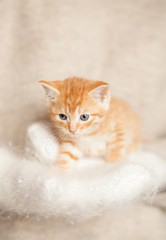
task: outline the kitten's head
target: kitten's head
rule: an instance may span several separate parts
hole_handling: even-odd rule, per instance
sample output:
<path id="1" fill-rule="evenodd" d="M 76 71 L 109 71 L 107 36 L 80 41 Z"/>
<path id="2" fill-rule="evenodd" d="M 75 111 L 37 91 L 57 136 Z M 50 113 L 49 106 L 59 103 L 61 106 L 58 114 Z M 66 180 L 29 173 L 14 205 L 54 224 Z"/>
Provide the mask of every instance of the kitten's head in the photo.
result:
<path id="1" fill-rule="evenodd" d="M 71 137 L 77 137 L 81 135 L 87 135 L 91 134 L 99 128 L 109 108 L 110 100 L 111 96 L 110 91 L 109 84 L 101 81 L 93 81 L 80 78 L 72 77 L 74 78 L 69 78 L 62 81 L 55 81 L 51 82 L 45 81 L 40 81 L 45 90 L 48 102 L 49 109 L 49 113 L 52 121 L 58 130 L 59 129 L 62 133 Z"/>

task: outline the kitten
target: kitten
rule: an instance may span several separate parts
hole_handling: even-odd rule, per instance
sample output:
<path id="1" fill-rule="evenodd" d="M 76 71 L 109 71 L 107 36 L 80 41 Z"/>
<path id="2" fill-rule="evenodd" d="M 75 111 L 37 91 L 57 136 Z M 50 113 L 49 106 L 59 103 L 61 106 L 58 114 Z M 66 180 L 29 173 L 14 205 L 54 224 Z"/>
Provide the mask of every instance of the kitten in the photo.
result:
<path id="1" fill-rule="evenodd" d="M 68 168 L 68 165 L 73 161 L 77 161 L 82 155 L 90 157 L 91 156 L 100 157 L 104 158 L 106 162 L 111 162 L 121 160 L 125 157 L 126 153 L 137 150 L 141 141 L 141 134 L 139 120 L 135 114 L 127 104 L 120 100 L 111 96 L 109 83 L 101 81 L 93 81 L 80 78 L 74 77 L 66 79 L 63 81 L 55 81 L 51 82 L 45 81 L 40 81 L 45 90 L 48 101 L 49 115 L 54 126 L 57 138 L 59 142 L 60 146 L 58 162 L 62 168 Z"/>

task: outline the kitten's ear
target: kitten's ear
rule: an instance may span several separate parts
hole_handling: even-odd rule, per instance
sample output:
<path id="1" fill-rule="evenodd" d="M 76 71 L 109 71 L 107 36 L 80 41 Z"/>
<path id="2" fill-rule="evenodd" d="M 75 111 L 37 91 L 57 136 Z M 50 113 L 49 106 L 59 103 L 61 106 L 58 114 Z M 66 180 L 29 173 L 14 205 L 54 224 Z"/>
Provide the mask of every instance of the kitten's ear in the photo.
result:
<path id="1" fill-rule="evenodd" d="M 61 93 L 60 92 L 56 87 L 55 82 L 43 81 L 43 80 L 38 82 L 41 84 L 45 91 L 47 99 L 50 101 L 55 101 L 57 96 Z"/>
<path id="2" fill-rule="evenodd" d="M 101 104 L 102 104 L 103 107 L 107 109 L 109 108 L 109 105 L 111 97 L 110 88 L 109 84 L 102 82 L 98 84 L 96 84 L 98 85 L 94 87 L 89 93 L 89 95 L 91 95 L 95 101 L 96 101 Z"/>

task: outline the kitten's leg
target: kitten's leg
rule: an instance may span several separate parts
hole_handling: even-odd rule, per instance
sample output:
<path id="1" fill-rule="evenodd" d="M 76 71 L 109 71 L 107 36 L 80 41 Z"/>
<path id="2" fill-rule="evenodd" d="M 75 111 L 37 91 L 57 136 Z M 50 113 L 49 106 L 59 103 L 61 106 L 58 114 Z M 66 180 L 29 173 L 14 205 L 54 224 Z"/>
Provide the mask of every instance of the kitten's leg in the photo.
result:
<path id="1" fill-rule="evenodd" d="M 127 151 L 128 153 L 132 153 L 136 152 L 140 149 L 143 138 L 142 140 L 142 133 L 140 125 L 138 122 L 136 122 L 135 127 L 132 131 L 132 134 L 130 134 L 130 140 L 127 147 Z"/>
<path id="2" fill-rule="evenodd" d="M 124 135 L 123 131 L 120 130 L 122 129 L 116 130 L 116 135 L 113 141 L 111 141 L 107 143 L 106 158 L 105 157 L 106 162 L 112 162 L 119 161 L 124 159 L 125 150 Z"/>
<path id="3" fill-rule="evenodd" d="M 141 143 L 141 140 L 137 140 L 139 141 L 136 141 L 131 144 L 127 147 L 127 152 L 129 153 L 133 153 L 138 151 L 140 147 Z"/>
<path id="4" fill-rule="evenodd" d="M 80 150 L 79 149 L 76 144 L 71 141 L 64 141 L 64 142 L 60 144 L 59 152 L 58 157 L 56 162 L 61 169 L 68 169 L 70 166 L 74 161 L 77 161 L 81 158 L 82 154 Z"/>

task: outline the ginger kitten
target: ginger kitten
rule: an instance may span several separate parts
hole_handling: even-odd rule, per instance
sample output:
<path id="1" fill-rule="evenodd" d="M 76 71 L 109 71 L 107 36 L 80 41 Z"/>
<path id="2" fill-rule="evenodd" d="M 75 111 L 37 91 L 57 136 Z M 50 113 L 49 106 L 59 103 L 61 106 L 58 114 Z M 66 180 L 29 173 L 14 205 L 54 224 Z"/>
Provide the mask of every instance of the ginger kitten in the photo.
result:
<path id="1" fill-rule="evenodd" d="M 114 97 L 111 97 L 110 88 L 108 83 L 101 81 L 93 81 L 81 78 L 74 77 L 66 79 L 63 81 L 55 81 L 51 82 L 45 81 L 40 81 L 45 90 L 48 101 L 49 115 L 55 129 L 56 135 L 60 145 L 59 156 L 57 162 L 63 168 L 68 168 L 69 164 L 78 160 L 82 155 L 87 156 L 103 157 L 106 162 L 111 162 L 121 160 L 124 158 L 127 153 L 138 150 L 141 140 L 141 134 L 139 121 L 136 115 L 126 103 Z"/>

